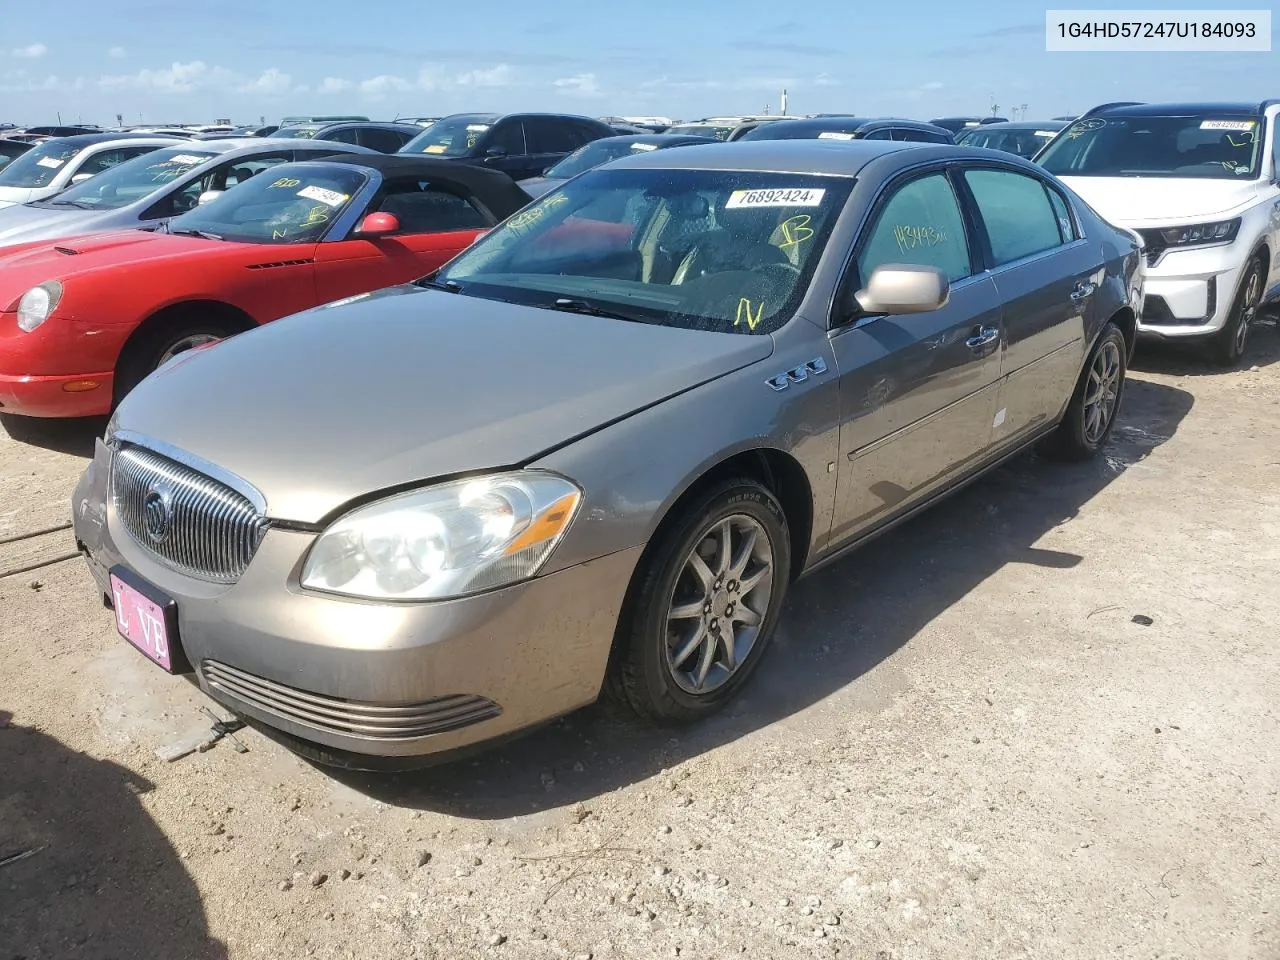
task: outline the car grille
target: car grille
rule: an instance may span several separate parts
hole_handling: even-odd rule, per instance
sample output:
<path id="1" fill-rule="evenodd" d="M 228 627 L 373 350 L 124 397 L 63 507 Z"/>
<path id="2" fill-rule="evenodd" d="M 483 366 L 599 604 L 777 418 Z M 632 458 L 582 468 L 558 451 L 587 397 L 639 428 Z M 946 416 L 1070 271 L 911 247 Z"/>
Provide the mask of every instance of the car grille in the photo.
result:
<path id="1" fill-rule="evenodd" d="M 472 695 L 449 695 L 414 703 L 389 705 L 360 702 L 307 692 L 245 672 L 217 661 L 206 659 L 201 662 L 201 674 L 211 689 L 271 715 L 314 729 L 351 736 L 388 741 L 414 739 L 470 725 L 498 716 L 502 710 L 497 704 L 483 697 Z"/>
<path id="2" fill-rule="evenodd" d="M 113 453 L 111 471 L 111 490 L 116 513 L 132 538 L 149 553 L 176 570 L 205 580 L 232 584 L 243 574 L 266 532 L 268 521 L 245 496 L 216 480 L 175 461 L 138 446 L 124 445 Z"/>

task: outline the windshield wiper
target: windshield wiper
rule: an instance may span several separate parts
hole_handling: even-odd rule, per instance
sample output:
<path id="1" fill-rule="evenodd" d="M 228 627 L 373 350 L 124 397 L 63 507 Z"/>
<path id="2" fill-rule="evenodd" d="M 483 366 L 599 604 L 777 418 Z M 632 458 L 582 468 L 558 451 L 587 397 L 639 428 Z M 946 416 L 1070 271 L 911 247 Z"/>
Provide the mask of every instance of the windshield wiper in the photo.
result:
<path id="1" fill-rule="evenodd" d="M 82 209 L 90 210 L 96 207 L 92 204 L 84 201 L 61 199 L 55 198 L 50 199 L 47 203 L 51 206 L 67 206 Z"/>
<path id="2" fill-rule="evenodd" d="M 611 319 L 633 322 L 645 322 L 638 318 L 602 308 L 584 300 L 562 297 L 555 300 L 548 305 L 551 309 Z"/>
<path id="3" fill-rule="evenodd" d="M 175 235 L 190 235 L 212 240 L 220 241 L 225 240 L 223 236 L 214 233 L 193 228 L 174 228 L 170 225 L 168 232 Z"/>
<path id="4" fill-rule="evenodd" d="M 461 292 L 462 288 L 457 282 L 452 280 L 440 281 L 432 279 L 421 278 L 413 283 L 418 286 L 435 289 L 457 294 Z"/>

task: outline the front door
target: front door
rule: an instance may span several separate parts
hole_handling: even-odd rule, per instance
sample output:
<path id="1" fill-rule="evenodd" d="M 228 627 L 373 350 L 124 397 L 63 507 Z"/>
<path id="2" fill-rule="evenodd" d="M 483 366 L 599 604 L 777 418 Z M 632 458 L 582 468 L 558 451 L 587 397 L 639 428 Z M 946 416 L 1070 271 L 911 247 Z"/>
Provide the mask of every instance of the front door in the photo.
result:
<path id="1" fill-rule="evenodd" d="M 876 267 L 894 264 L 921 264 L 941 268 L 952 283 L 949 301 L 937 311 L 913 315 L 861 317 L 833 334 L 832 343 L 839 375 L 842 420 L 836 506 L 831 542 L 835 547 L 911 508 L 974 466 L 989 449 L 1000 370 L 999 350 L 1003 334 L 999 298 L 990 277 L 975 271 L 976 264 L 955 190 L 944 171 L 931 171 L 894 187 L 871 218 L 871 227 L 858 242 L 857 277 L 864 281 Z"/>

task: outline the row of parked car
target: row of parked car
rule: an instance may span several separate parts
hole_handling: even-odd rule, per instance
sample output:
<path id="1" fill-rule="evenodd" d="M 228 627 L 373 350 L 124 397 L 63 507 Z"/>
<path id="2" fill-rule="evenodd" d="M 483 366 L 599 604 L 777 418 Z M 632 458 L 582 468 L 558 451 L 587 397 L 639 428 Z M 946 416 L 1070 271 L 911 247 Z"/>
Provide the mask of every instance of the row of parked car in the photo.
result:
<path id="1" fill-rule="evenodd" d="M 790 584 L 1032 445 L 1065 460 L 1097 456 L 1121 413 L 1128 363 L 1142 336 L 1205 340 L 1222 360 L 1238 359 L 1257 309 L 1280 291 L 1280 100 L 1255 104 L 1106 104 L 1069 123 L 1028 158 L 959 144 L 938 124 L 841 116 L 770 119 L 728 141 L 678 130 L 622 136 L 590 117 L 550 128 L 541 114 L 468 114 L 438 119 L 393 154 L 302 136 L 172 140 L 50 195 L 0 210 L 0 411 L 38 416 L 112 413 L 72 502 L 76 541 L 123 637 L 162 670 L 189 677 L 217 701 L 318 760 L 350 766 L 413 765 L 516 733 L 595 700 L 606 687 L 644 716 L 664 722 L 697 720 L 727 704 L 762 666 Z M 961 136 L 998 130 L 975 122 Z"/>

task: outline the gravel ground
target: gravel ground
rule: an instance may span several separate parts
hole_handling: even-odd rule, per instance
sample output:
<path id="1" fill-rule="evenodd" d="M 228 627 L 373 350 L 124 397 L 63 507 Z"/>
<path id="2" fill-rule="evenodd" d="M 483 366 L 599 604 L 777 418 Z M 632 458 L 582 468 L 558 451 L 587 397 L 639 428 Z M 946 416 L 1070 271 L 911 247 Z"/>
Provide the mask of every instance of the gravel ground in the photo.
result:
<path id="1" fill-rule="evenodd" d="M 170 764 L 155 749 L 207 724 L 199 691 L 154 669 L 119 639 L 81 564 L 74 560 L 0 578 L 0 960 L 275 958 L 790 958 L 1280 958 L 1280 671 L 1273 646 L 1280 602 L 1270 588 L 1280 567 L 1280 332 L 1259 329 L 1246 369 L 1225 373 L 1165 355 L 1140 358 L 1108 458 L 1068 468 L 1023 456 L 897 532 L 797 586 L 763 672 L 729 713 L 679 734 L 642 728 L 612 707 L 599 705 L 478 759 L 406 776 L 340 775 L 312 766 L 254 732 Z M 0 539 L 60 524 L 97 424 L 23 426 L 9 420 L 0 436 Z M 0 571 L 71 551 L 70 534 L 60 531 L 0 546 Z"/>

